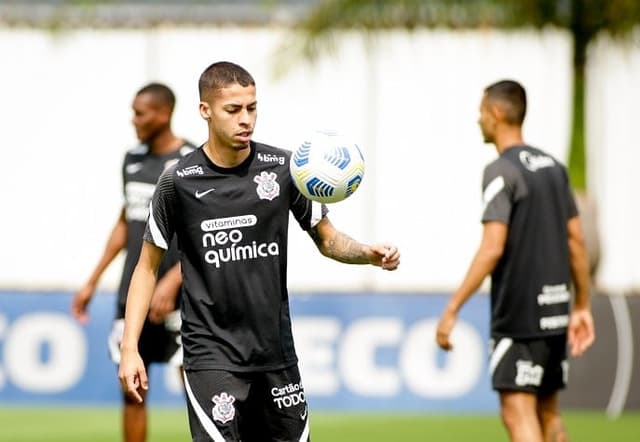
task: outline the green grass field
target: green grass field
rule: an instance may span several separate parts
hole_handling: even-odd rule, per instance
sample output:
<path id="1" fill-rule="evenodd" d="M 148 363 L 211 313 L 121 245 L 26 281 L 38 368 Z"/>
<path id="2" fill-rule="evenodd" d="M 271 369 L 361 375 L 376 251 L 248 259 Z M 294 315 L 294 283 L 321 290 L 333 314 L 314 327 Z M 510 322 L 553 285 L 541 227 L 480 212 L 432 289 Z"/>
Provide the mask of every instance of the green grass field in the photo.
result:
<path id="1" fill-rule="evenodd" d="M 312 441 L 317 442 L 353 442 L 358 441 L 375 442 L 379 441 L 392 442 L 443 441 L 452 442 L 499 442 L 508 440 L 496 415 L 469 416 L 353 414 L 319 413 L 312 414 Z M 118 442 L 120 433 L 119 410 L 115 408 L 0 408 L 0 442 Z M 640 413 L 629 413 L 614 421 L 608 419 L 603 413 L 591 412 L 567 412 L 564 417 L 573 442 L 628 442 L 640 440 Z M 153 408 L 151 415 L 150 442 L 173 442 L 189 440 L 186 412 L 181 409 L 165 409 Z"/>

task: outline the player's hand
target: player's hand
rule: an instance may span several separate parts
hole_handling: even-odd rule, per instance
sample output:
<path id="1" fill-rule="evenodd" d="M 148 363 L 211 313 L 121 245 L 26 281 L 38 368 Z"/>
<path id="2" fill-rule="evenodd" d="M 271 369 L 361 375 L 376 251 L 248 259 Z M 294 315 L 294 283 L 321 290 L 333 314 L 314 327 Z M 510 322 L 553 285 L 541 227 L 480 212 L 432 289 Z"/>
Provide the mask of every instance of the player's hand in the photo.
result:
<path id="1" fill-rule="evenodd" d="M 148 390 L 148 379 L 144 364 L 138 352 L 121 350 L 121 360 L 119 368 L 118 375 L 123 392 L 132 397 L 139 403 L 143 403 L 143 391 Z"/>
<path id="2" fill-rule="evenodd" d="M 370 247 L 372 254 L 369 262 L 373 265 L 378 266 L 385 270 L 390 270 L 388 271 L 396 270 L 400 263 L 400 254 L 396 246 L 389 244 L 375 244 Z"/>
<path id="3" fill-rule="evenodd" d="M 151 322 L 159 324 L 163 322 L 167 316 L 169 314 L 175 310 L 175 301 L 177 296 L 177 292 L 175 289 L 168 287 L 160 281 L 156 286 L 151 300 L 148 317 Z"/>
<path id="4" fill-rule="evenodd" d="M 592 345 L 595 340 L 595 331 L 592 314 L 590 308 L 583 308 L 581 309 L 574 309 L 571 315 L 568 330 L 568 340 L 570 351 L 572 356 L 580 356 Z"/>
<path id="5" fill-rule="evenodd" d="M 89 320 L 88 309 L 88 305 L 92 298 L 95 291 L 95 287 L 93 284 L 87 283 L 77 292 L 75 294 L 72 300 L 71 310 L 72 316 L 82 324 L 86 324 Z"/>
<path id="6" fill-rule="evenodd" d="M 453 346 L 450 341 L 450 336 L 454 326 L 457 320 L 457 314 L 451 310 L 445 309 L 440 318 L 437 326 L 436 335 L 436 341 L 439 347 L 444 350 L 449 351 L 453 349 Z"/>

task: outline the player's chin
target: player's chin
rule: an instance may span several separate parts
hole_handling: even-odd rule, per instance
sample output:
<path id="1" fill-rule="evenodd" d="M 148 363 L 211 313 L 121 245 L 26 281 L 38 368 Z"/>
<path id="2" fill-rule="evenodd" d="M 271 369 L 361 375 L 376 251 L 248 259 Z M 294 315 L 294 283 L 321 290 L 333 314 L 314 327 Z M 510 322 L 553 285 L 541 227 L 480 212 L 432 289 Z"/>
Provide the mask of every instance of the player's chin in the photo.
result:
<path id="1" fill-rule="evenodd" d="M 250 141 L 243 142 L 237 141 L 239 140 L 234 140 L 233 147 L 234 150 L 239 151 L 245 150 L 249 148 L 250 146 Z"/>

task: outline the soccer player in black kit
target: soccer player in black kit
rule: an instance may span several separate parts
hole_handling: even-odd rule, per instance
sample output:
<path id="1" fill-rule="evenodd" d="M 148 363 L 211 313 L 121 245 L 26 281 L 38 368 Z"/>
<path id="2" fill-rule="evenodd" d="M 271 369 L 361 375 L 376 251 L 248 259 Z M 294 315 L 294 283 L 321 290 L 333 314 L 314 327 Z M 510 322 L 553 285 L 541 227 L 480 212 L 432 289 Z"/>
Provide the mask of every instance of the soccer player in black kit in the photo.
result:
<path id="1" fill-rule="evenodd" d="M 593 343 L 595 335 L 589 297 L 589 277 L 588 260 L 581 226 L 565 167 L 548 154 L 525 143 L 522 136 L 522 125 L 526 111 L 526 92 L 516 81 L 504 80 L 486 87 L 481 101 L 479 122 L 485 142 L 494 144 L 500 157 L 485 168 L 483 180 L 483 238 L 462 283 L 452 296 L 438 323 L 436 340 L 441 349 L 452 350 L 450 335 L 461 307 L 479 287 L 486 276 L 491 274 L 491 338 L 492 350 L 489 366 L 493 388 L 499 393 L 502 419 L 512 441 L 525 442 L 568 441 L 559 411 L 558 392 L 566 383 L 568 368 L 566 347 L 568 342 L 572 356 L 580 356 Z M 576 294 L 571 305 L 571 286 Z"/>
<path id="2" fill-rule="evenodd" d="M 86 283 L 75 295 L 72 301 L 72 315 L 85 324 L 88 320 L 87 309 L 102 274 L 113 260 L 123 250 L 127 250 L 118 293 L 116 316 L 109 338 L 108 346 L 112 360 L 118 365 L 120 361 L 120 343 L 123 332 L 126 300 L 129 283 L 138 259 L 148 216 L 148 208 L 158 179 L 163 171 L 188 153 L 194 150 L 195 146 L 174 134 L 171 128 L 171 119 L 175 104 L 175 96 L 170 88 L 161 83 L 150 83 L 137 92 L 132 104 L 133 114 L 132 122 L 140 144 L 126 152 L 122 169 L 124 204 L 98 263 Z M 159 267 L 159 279 L 154 291 L 149 317 L 145 322 L 140 342 L 140 350 L 145 366 L 157 362 L 165 362 L 177 367 L 182 366 L 182 353 L 179 337 L 179 313 L 177 309 L 178 294 L 182 280 L 176 247 L 174 243 Z M 147 413 L 145 405 L 123 394 L 124 405 L 123 416 L 123 441 L 128 442 L 142 442 L 146 440 L 147 426 Z"/>
<path id="3" fill-rule="evenodd" d="M 399 264 L 399 251 L 391 244 L 365 245 L 336 230 L 328 219 L 326 206 L 306 199 L 295 187 L 289 173 L 290 152 L 251 140 L 257 116 L 256 86 L 253 77 L 243 68 L 230 62 L 217 62 L 208 67 L 199 79 L 200 115 L 208 122 L 209 140 L 162 175 L 153 200 L 139 262 L 134 273 L 128 296 L 119 377 L 124 390 L 142 401 L 140 393 L 146 389 L 147 375 L 137 350 L 137 343 L 155 282 L 155 273 L 167 245 L 174 236 L 178 239 L 184 281 L 181 306 L 185 377 L 192 441 L 260 441 L 309 441 L 309 416 L 293 343 L 286 282 L 288 221 L 290 211 L 302 229 L 307 230 L 323 255 L 345 263 L 377 265 L 386 270 L 395 270 Z"/>

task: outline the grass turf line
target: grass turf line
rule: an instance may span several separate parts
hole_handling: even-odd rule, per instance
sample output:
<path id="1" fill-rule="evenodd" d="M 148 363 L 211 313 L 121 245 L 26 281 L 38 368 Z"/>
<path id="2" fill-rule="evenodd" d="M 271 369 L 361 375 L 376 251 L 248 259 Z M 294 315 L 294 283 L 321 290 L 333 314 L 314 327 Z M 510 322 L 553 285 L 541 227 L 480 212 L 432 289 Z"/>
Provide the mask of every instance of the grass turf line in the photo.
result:
<path id="1" fill-rule="evenodd" d="M 382 441 L 421 442 L 425 440 L 459 442 L 507 442 L 506 434 L 497 415 L 433 415 L 335 413 L 315 412 L 311 416 L 311 434 L 314 442 L 355 442 L 359 441 L 374 442 Z M 120 440 L 120 410 L 116 408 L 66 408 L 62 407 L 36 408 L 14 408 L 0 407 L 0 442 L 111 442 Z M 636 439 L 640 433 L 640 412 L 627 413 L 617 420 L 610 420 L 601 412 L 564 412 L 565 422 L 572 440 L 583 442 L 628 442 Z M 190 440 L 186 414 L 186 410 L 151 407 L 150 414 L 149 442 L 173 442 Z"/>

